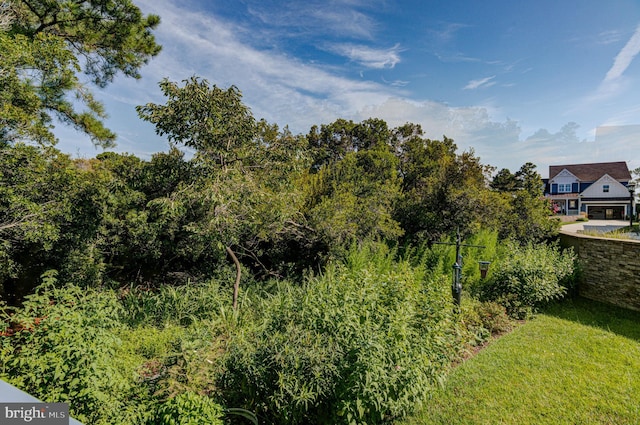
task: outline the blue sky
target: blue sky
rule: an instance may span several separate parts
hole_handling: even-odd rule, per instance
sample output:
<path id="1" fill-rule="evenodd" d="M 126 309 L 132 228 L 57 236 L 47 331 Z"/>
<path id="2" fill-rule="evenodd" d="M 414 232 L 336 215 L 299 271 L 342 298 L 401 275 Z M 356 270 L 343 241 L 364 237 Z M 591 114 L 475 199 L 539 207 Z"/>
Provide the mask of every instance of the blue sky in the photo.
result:
<path id="1" fill-rule="evenodd" d="M 626 161 L 632 170 L 640 165 L 640 0 L 457 0 L 453 1 L 329 0 L 134 0 L 144 13 L 159 14 L 162 21 L 155 34 L 164 51 L 142 69 L 142 79 L 137 81 L 120 77 L 104 90 L 95 90 L 111 115 L 106 124 L 119 135 L 117 150 L 149 158 L 152 153 L 169 149 L 167 141 L 155 135 L 153 126 L 138 119 L 134 107 L 149 102 L 164 103 L 157 84 L 164 76 L 177 82 L 196 74 L 222 87 L 237 85 L 255 116 L 305 135 L 313 124 L 329 123 L 340 117 L 359 121 L 372 117 L 382 118 L 392 127 L 408 122 L 421 124 L 428 138 L 452 137 L 461 151 L 473 149 L 483 163 L 515 171 L 526 162 L 533 162 L 545 178 L 549 165 L 607 161 Z M 58 128 L 59 148 L 75 156 L 94 156 L 98 152 L 86 137 L 70 129 Z"/>

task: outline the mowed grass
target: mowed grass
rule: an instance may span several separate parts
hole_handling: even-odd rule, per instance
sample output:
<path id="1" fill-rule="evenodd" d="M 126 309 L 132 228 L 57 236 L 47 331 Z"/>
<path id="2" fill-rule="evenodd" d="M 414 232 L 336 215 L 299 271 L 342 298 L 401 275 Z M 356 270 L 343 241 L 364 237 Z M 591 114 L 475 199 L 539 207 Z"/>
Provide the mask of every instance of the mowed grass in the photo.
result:
<path id="1" fill-rule="evenodd" d="M 452 371 L 443 389 L 436 392 L 417 414 L 399 423 L 408 424 L 640 424 L 640 313 L 617 308 L 583 299 L 574 299 L 551 307 L 544 313 L 497 340 Z"/>

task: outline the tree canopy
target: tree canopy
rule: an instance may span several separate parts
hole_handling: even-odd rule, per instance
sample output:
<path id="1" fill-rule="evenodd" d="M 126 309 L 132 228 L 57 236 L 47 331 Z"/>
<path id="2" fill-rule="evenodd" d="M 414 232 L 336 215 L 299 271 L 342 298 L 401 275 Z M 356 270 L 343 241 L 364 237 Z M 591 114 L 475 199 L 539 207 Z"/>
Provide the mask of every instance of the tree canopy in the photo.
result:
<path id="1" fill-rule="evenodd" d="M 50 146 L 29 146 L 19 142 L 1 144 L 0 259 L 4 270 L 0 282 L 14 285 L 50 268 L 58 270 L 62 278 L 92 286 L 99 282 L 160 284 L 188 279 L 199 280 L 232 263 L 236 270 L 235 298 L 244 266 L 256 276 L 295 274 L 346 253 L 351 245 L 373 240 L 404 246 L 435 242 L 459 230 L 464 236 L 482 229 L 499 231 L 500 236 L 525 243 L 546 239 L 556 231 L 541 193 L 541 180 L 532 163 L 525 163 L 515 175 L 504 169 L 491 180 L 489 175 L 493 168 L 482 163 L 472 150 L 460 152 L 453 139 L 426 139 L 420 126 L 410 123 L 392 129 L 381 119 L 371 118 L 358 123 L 343 119 L 313 127 L 307 135 L 296 135 L 264 120 L 256 120 L 236 87 L 221 88 L 195 76 L 179 83 L 164 79 L 160 84 L 166 103 L 151 103 L 137 107 L 140 117 L 154 124 L 158 134 L 167 136 L 172 148 L 145 161 L 129 154 L 103 153 L 92 159 L 75 161 Z M 195 154 L 187 159 L 179 147 L 195 149 Z"/>
<path id="2" fill-rule="evenodd" d="M 116 135 L 105 127 L 103 121 L 106 117 L 103 105 L 95 99 L 80 75 L 82 69 L 91 82 L 99 87 L 107 86 L 119 72 L 128 77 L 140 78 L 139 69 L 161 50 L 151 31 L 160 23 L 157 15 L 144 16 L 131 0 L 52 1 L 48 0 L 4 0 L 0 5 L 0 10 L 3 18 L 0 27 L 0 129 L 0 141 L 33 140 L 42 143 L 55 143 L 56 139 L 52 130 L 54 117 L 88 135 L 96 145 L 106 147 L 114 145 Z"/>

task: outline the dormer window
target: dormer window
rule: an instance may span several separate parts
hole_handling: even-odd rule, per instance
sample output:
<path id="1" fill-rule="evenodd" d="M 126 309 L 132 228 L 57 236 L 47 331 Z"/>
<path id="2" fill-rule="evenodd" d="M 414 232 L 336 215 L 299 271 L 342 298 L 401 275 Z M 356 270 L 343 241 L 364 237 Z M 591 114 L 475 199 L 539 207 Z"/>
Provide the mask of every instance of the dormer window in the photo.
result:
<path id="1" fill-rule="evenodd" d="M 561 193 L 571 193 L 571 184 L 558 184 L 558 192 Z"/>
<path id="2" fill-rule="evenodd" d="M 603 193 L 608 193 L 610 188 L 610 186 L 608 185 L 603 185 Z"/>

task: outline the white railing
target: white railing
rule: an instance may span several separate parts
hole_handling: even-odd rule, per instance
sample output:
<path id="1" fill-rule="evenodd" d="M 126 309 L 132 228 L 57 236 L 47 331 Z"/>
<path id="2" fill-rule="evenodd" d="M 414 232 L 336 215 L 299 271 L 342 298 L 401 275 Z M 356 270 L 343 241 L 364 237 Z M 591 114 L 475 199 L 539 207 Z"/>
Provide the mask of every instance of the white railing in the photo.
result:
<path id="1" fill-rule="evenodd" d="M 0 380 L 0 403 L 43 403 L 42 401 L 17 388 L 2 380 Z M 81 425 L 83 424 L 73 418 L 69 418 L 69 425 Z"/>

